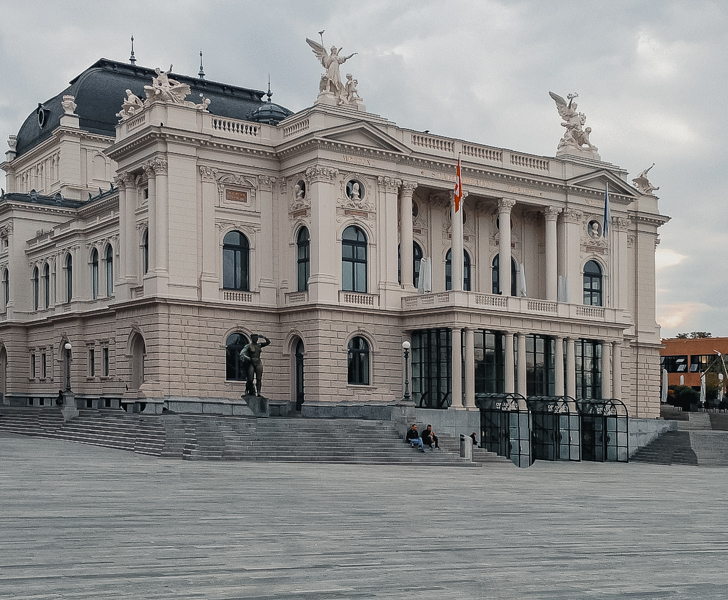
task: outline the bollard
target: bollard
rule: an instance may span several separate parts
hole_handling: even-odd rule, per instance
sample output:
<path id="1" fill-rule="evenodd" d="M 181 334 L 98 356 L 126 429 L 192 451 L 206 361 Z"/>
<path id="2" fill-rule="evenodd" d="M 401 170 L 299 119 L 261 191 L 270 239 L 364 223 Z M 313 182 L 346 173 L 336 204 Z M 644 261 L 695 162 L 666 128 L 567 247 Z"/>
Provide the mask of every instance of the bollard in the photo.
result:
<path id="1" fill-rule="evenodd" d="M 465 458 L 472 461 L 472 439 L 468 436 L 461 434 L 460 437 L 460 457 Z"/>

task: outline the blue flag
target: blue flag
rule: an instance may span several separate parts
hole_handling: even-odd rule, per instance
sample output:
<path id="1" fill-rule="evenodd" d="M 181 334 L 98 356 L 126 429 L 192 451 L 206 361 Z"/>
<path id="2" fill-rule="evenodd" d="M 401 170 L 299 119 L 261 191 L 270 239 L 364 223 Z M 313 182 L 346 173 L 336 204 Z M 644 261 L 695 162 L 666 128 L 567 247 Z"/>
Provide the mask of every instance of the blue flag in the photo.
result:
<path id="1" fill-rule="evenodd" d="M 608 234 L 611 220 L 609 200 L 609 193 L 608 182 L 607 182 L 605 191 L 604 210 L 603 219 L 602 235 L 605 239 Z"/>

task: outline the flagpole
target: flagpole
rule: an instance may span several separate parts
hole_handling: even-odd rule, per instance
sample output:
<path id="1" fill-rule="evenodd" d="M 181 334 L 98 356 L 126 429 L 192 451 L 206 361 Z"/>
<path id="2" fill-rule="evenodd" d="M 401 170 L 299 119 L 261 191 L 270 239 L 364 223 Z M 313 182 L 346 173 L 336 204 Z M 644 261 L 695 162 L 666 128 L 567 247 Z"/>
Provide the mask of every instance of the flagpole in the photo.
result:
<path id="1" fill-rule="evenodd" d="M 451 245 L 451 287 L 453 291 L 463 291 L 463 263 L 464 247 L 462 209 L 463 195 L 460 154 L 458 154 L 456 173 L 456 180 L 453 192 L 452 214 Z"/>

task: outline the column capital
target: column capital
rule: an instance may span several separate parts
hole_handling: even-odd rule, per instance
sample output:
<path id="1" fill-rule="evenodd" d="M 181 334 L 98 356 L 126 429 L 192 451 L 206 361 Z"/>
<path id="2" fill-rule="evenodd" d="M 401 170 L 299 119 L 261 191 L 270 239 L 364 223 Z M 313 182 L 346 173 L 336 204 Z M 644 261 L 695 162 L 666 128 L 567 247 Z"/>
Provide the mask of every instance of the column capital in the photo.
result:
<path id="1" fill-rule="evenodd" d="M 502 214 L 506 213 L 510 213 L 513 207 L 515 206 L 516 202 L 515 200 L 506 198 L 501 198 L 498 200 L 498 204 L 499 212 Z"/>
<path id="2" fill-rule="evenodd" d="M 309 167 L 306 171 L 306 178 L 308 182 L 315 183 L 323 182 L 326 183 L 331 183 L 338 175 L 338 170 L 333 168 L 316 165 L 318 166 Z"/>
<path id="3" fill-rule="evenodd" d="M 619 217 L 612 217 L 611 222 L 613 229 L 617 231 L 625 231 L 629 228 L 632 223 L 631 219 L 627 218 Z"/>
<path id="4" fill-rule="evenodd" d="M 543 211 L 544 217 L 546 221 L 551 221 L 555 222 L 558 218 L 562 211 L 560 208 L 550 206 L 546 206 Z"/>
<path id="5" fill-rule="evenodd" d="M 570 208 L 566 208 L 562 213 L 562 218 L 564 222 L 571 223 L 580 223 L 583 217 L 583 213 L 578 210 Z"/>
<path id="6" fill-rule="evenodd" d="M 402 195 L 404 196 L 406 195 L 411 197 L 414 191 L 418 186 L 417 182 L 402 180 L 401 187 L 402 185 Z"/>
<path id="7" fill-rule="evenodd" d="M 130 173 L 126 171 L 120 173 L 114 177 L 114 181 L 119 189 L 125 189 L 132 186 L 136 177 Z"/>
<path id="8" fill-rule="evenodd" d="M 203 181 L 209 181 L 214 182 L 218 173 L 217 169 L 207 166 L 199 166 L 199 171 L 201 175 Z"/>
<path id="9" fill-rule="evenodd" d="M 384 188 L 388 192 L 392 193 L 396 193 L 401 185 L 403 183 L 401 179 L 386 177 L 388 176 L 379 176 L 377 180 L 378 184 Z"/>
<path id="10" fill-rule="evenodd" d="M 275 177 L 264 175 L 258 175 L 258 181 L 260 189 L 266 191 L 272 191 L 273 185 L 276 181 Z"/>

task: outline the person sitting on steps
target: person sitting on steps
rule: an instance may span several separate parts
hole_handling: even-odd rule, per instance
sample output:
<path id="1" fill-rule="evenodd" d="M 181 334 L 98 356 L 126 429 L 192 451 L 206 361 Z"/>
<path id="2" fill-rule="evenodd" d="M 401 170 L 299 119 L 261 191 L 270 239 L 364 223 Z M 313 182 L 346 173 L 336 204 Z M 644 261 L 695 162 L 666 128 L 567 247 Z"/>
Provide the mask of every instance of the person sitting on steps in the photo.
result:
<path id="1" fill-rule="evenodd" d="M 423 443 L 429 446 L 431 450 L 435 448 L 439 449 L 438 437 L 437 437 L 432 429 L 432 425 L 428 424 L 425 429 L 422 433 L 422 439 Z"/>
<path id="2" fill-rule="evenodd" d="M 416 424 L 413 424 L 407 432 L 405 440 L 410 443 L 411 446 L 419 448 L 421 452 L 424 452 L 423 442 L 419 435 Z"/>

